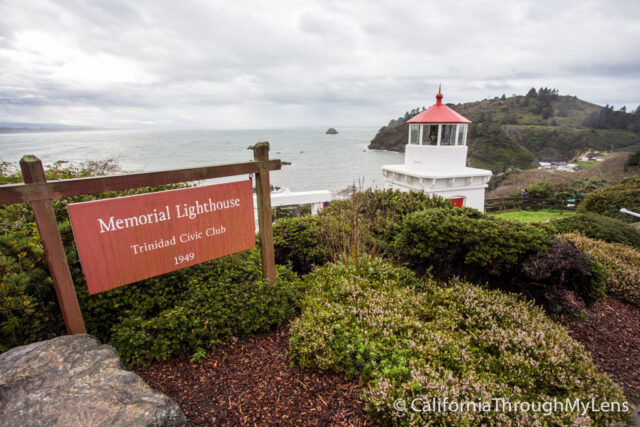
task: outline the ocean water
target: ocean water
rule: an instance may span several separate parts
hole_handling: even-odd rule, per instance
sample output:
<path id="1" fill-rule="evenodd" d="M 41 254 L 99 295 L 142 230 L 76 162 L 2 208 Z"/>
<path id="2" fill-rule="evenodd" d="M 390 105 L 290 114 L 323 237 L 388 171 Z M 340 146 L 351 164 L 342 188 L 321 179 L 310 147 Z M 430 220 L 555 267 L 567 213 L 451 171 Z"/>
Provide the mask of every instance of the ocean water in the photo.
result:
<path id="1" fill-rule="evenodd" d="M 0 161 L 17 162 L 24 154 L 34 154 L 47 164 L 62 160 L 77 164 L 87 161 L 113 159 L 122 169 L 130 172 L 159 170 L 248 161 L 253 160 L 253 152 L 247 148 L 259 141 L 269 141 L 271 149 L 269 157 L 292 163 L 270 174 L 272 185 L 297 191 L 312 190 L 329 190 L 336 193 L 352 184 L 361 185 L 366 188 L 384 188 L 384 183 L 381 168 L 384 164 L 403 163 L 403 154 L 366 149 L 377 131 L 377 127 L 354 127 L 338 128 L 339 135 L 325 135 L 326 128 L 309 127 L 304 128 L 256 130 L 133 130 L 8 134 L 0 135 Z"/>

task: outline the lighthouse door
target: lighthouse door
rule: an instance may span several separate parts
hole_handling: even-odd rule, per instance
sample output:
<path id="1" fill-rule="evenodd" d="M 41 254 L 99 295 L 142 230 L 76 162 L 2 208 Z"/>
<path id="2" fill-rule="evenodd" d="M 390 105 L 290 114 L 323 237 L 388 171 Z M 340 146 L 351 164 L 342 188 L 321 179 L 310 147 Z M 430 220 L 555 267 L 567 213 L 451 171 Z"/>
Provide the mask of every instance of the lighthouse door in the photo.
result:
<path id="1" fill-rule="evenodd" d="M 453 202 L 455 207 L 462 208 L 463 206 L 464 198 L 460 197 L 459 198 L 455 198 L 447 199 L 452 202 Z"/>

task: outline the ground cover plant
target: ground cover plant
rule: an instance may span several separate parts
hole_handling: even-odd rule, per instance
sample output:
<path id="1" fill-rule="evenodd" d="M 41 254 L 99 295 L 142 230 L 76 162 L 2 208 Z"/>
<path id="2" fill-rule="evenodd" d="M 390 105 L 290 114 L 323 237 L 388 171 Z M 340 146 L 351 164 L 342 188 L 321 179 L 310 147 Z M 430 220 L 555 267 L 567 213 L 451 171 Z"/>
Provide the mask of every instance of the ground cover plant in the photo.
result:
<path id="1" fill-rule="evenodd" d="M 635 247 L 640 249 L 640 231 L 628 224 L 617 219 L 591 212 L 580 212 L 573 216 L 560 219 L 553 221 L 553 225 L 560 233 L 572 233 L 577 232 L 591 238 L 613 243 L 619 243 Z"/>
<path id="2" fill-rule="evenodd" d="M 322 370 L 333 369 L 361 379 L 364 384 L 364 396 L 370 416 L 376 423 L 400 425 L 471 425 L 503 423 L 507 425 L 622 425 L 629 420 L 627 412 L 556 412 L 552 410 L 499 412 L 453 411 L 440 413 L 413 410 L 410 405 L 417 397 L 420 410 L 433 399 L 480 402 L 502 397 L 512 402 L 549 402 L 579 399 L 585 401 L 614 402 L 617 409 L 625 410 L 624 396 L 619 388 L 593 365 L 588 353 L 560 327 L 547 318 L 543 311 L 515 296 L 454 280 L 444 283 L 418 278 L 409 270 L 393 266 L 378 259 L 364 257 L 356 262 L 325 265 L 305 278 L 307 295 L 303 301 L 301 316 L 292 322 L 289 352 L 291 359 L 301 366 Z"/>
<path id="3" fill-rule="evenodd" d="M 607 294 L 611 295 L 621 300 L 635 305 L 640 306 L 640 251 L 634 249 L 626 245 L 613 243 L 608 243 L 598 240 L 589 238 L 583 235 L 576 233 L 563 235 L 568 239 L 572 241 L 578 247 L 599 261 L 604 267 L 606 271 L 605 285 Z"/>

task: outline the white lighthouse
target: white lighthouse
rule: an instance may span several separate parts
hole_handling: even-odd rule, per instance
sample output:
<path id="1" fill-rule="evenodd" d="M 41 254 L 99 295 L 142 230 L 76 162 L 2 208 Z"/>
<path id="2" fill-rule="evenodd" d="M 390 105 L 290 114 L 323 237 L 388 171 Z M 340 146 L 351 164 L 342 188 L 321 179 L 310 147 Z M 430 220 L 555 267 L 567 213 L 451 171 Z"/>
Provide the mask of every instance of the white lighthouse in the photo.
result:
<path id="1" fill-rule="evenodd" d="M 468 129 L 470 121 L 442 103 L 443 96 L 440 91 L 436 96 L 436 104 L 408 120 L 409 126 L 408 143 L 405 148 L 405 160 L 404 164 L 382 166 L 386 188 L 398 189 L 404 191 L 414 190 L 441 196 L 452 201 L 458 207 L 467 206 L 484 212 L 484 203 L 485 189 L 492 174 L 489 170 L 466 167 L 467 154 L 468 148 L 466 144 Z"/>

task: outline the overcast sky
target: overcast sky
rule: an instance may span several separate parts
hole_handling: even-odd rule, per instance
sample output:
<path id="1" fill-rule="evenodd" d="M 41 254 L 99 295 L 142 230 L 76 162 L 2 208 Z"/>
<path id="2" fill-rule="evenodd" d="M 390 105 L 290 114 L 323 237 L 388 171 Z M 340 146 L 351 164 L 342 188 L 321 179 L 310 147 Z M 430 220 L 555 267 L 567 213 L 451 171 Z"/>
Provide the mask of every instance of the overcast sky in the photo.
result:
<path id="1" fill-rule="evenodd" d="M 389 119 L 415 107 L 432 105 L 438 84 L 442 84 L 445 102 L 468 102 L 496 96 L 526 93 L 531 86 L 547 86 L 595 103 L 635 109 L 640 101 L 640 1 L 507 1 L 309 0 L 299 1 L 129 0 L 87 1 L 79 0 L 0 0 L 0 121 L 57 123 L 112 127 L 158 126 L 163 127 L 250 128 L 313 125 L 385 125 Z"/>

